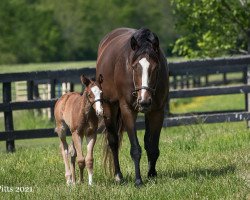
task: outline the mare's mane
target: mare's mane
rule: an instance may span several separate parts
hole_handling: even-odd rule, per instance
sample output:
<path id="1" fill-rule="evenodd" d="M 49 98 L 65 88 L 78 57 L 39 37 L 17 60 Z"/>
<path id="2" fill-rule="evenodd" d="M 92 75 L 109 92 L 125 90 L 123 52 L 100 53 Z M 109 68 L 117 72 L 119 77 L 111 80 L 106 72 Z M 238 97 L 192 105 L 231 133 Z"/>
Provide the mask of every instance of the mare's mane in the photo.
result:
<path id="1" fill-rule="evenodd" d="M 155 61 L 158 62 L 159 60 L 159 41 L 157 36 L 147 28 L 141 28 L 134 33 L 131 38 L 133 38 L 135 39 L 137 43 L 137 47 L 132 58 L 132 62 L 133 62 L 140 56 L 144 54 L 146 54 Z"/>

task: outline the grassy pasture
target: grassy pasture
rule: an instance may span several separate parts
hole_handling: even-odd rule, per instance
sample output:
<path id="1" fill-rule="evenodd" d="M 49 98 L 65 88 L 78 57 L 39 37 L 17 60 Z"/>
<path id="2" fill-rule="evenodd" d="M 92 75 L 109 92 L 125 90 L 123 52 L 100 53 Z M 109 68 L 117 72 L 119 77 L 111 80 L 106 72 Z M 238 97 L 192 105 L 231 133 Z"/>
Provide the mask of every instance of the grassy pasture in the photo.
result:
<path id="1" fill-rule="evenodd" d="M 59 150 L 59 138 L 53 138 L 16 141 L 16 152 L 12 154 L 5 154 L 5 142 L 0 142 L 0 155 L 1 159 L 0 172 L 0 199 L 123 199 L 220 199 L 250 199 L 250 135 L 245 122 L 237 123 L 205 124 L 167 128 L 162 130 L 160 145 L 161 154 L 157 163 L 158 177 L 154 179 L 147 179 L 147 160 L 145 151 L 142 153 L 141 168 L 144 186 L 139 189 L 134 187 L 134 170 L 133 163 L 130 157 L 130 147 L 126 133 L 120 153 L 121 166 L 125 181 L 122 185 L 118 185 L 113 181 L 113 177 L 105 174 L 102 165 L 102 136 L 98 135 L 98 140 L 95 149 L 94 184 L 91 188 L 86 183 L 72 187 L 65 186 L 64 167 Z M 224 96 L 205 97 L 171 100 L 171 112 L 176 113 L 233 109 L 244 109 L 244 95 L 222 95 Z M 33 112 L 24 111 L 15 111 L 14 115 L 15 129 L 28 129 L 54 127 L 54 123 L 38 116 L 34 117 Z M 5 69 L 0 66 L 0 73 L 15 72 L 24 70 L 21 66 L 9 71 L 11 67 Z M 23 68 L 28 71 L 37 69 L 44 70 L 42 65 L 26 69 L 26 64 Z M 140 143 L 143 149 L 143 131 L 139 131 L 138 135 Z M 16 192 L 17 187 L 22 190 L 24 186 L 29 192 Z M 3 130 L 3 118 L 0 118 L 0 130 Z M 51 65 L 47 65 L 49 70 Z M 85 170 L 85 180 L 87 175 Z M 66 63 L 65 67 L 70 66 Z"/>
<path id="2" fill-rule="evenodd" d="M 102 155 L 101 138 L 99 135 L 95 150 L 94 180 L 95 184 L 91 187 L 88 186 L 86 181 L 83 185 L 77 185 L 73 187 L 66 186 L 64 176 L 64 168 L 62 159 L 59 152 L 58 143 L 58 138 L 45 139 L 25 140 L 17 141 L 16 148 L 18 149 L 16 153 L 7 155 L 4 151 L 4 143 L 2 142 L 0 146 L 1 163 L 0 170 L 0 187 L 25 187 L 32 188 L 32 192 L 0 192 L 2 199 L 116 199 L 246 199 L 250 198 L 249 193 L 250 181 L 249 177 L 250 171 L 249 165 L 250 139 L 249 131 L 245 128 L 245 123 L 225 123 L 223 124 L 203 125 L 176 127 L 162 130 L 160 145 L 161 154 L 157 163 L 158 177 L 150 180 L 146 178 L 147 166 L 146 154 L 144 150 L 143 153 L 141 163 L 142 174 L 145 185 L 139 189 L 135 188 L 133 183 L 134 175 L 134 171 L 133 164 L 129 155 L 129 144 L 127 136 L 125 136 L 122 148 L 120 153 L 121 163 L 121 167 L 126 181 L 121 185 L 115 184 L 112 177 L 105 175 L 101 162 Z M 143 132 L 138 133 L 141 145 L 143 146 Z M 85 170 L 85 178 L 87 178 L 87 174 Z"/>
<path id="3" fill-rule="evenodd" d="M 65 183 L 64 174 L 64 165 L 59 150 L 59 142 L 57 138 L 26 140 L 16 141 L 17 152 L 13 154 L 5 154 L 5 142 L 0 142 L 0 155 L 2 159 L 0 170 L 0 186 L 6 190 L 8 188 L 25 187 L 32 188 L 32 192 L 0 192 L 3 199 L 106 199 L 250 199 L 250 180 L 249 176 L 250 172 L 250 135 L 245 122 L 239 123 L 204 124 L 187 126 L 175 127 L 162 130 L 160 145 L 161 154 L 157 163 L 158 175 L 157 179 L 147 179 L 146 175 L 147 171 L 147 162 L 145 150 L 143 151 L 141 163 L 141 168 L 143 179 L 145 184 L 142 188 L 138 189 L 134 187 L 134 169 L 129 150 L 130 149 L 127 135 L 125 134 L 123 145 L 120 152 L 121 166 L 125 178 L 125 182 L 121 185 L 116 184 L 111 176 L 105 174 L 102 165 L 102 141 L 100 134 L 95 149 L 94 180 L 94 185 L 90 188 L 86 182 L 82 185 L 77 185 L 73 187 L 67 187 Z M 210 110 L 219 105 L 218 103 L 222 101 L 221 97 L 212 98 L 208 97 L 203 97 L 198 100 L 192 99 L 187 102 L 180 100 L 177 105 L 171 105 L 176 112 L 185 112 L 192 111 L 194 104 L 200 109 L 208 109 L 207 102 L 211 103 Z M 223 102 L 231 102 L 234 98 L 233 105 L 240 108 L 242 105 L 240 97 L 226 95 Z M 19 124 L 27 124 L 26 120 L 29 120 L 29 125 L 34 124 L 42 127 L 46 122 L 30 116 Z M 143 147 L 143 130 L 138 133 L 141 146 Z M 51 122 L 45 126 L 54 126 Z M 87 178 L 87 174 L 85 170 L 85 178 Z M 224 103 L 226 107 L 230 104 Z M 72 139 L 68 138 L 69 143 Z M 187 110 L 183 110 L 185 106 Z"/>

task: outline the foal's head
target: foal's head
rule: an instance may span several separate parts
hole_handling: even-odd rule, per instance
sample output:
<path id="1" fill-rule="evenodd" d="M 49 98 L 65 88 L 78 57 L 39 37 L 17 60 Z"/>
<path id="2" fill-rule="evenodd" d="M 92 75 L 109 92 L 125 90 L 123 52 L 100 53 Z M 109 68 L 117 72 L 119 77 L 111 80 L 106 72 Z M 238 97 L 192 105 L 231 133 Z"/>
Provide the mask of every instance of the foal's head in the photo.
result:
<path id="1" fill-rule="evenodd" d="M 131 37 L 130 44 L 133 51 L 132 56 L 132 61 L 131 65 L 133 70 L 133 80 L 135 89 L 133 93 L 137 98 L 137 107 L 140 112 L 146 112 L 150 110 L 152 103 L 152 97 L 155 93 L 155 90 L 157 82 L 159 67 L 159 41 L 157 36 L 148 29 L 143 28 L 140 29 Z"/>
<path id="2" fill-rule="evenodd" d="M 98 81 L 98 85 L 97 82 L 95 80 L 91 79 L 88 78 L 83 75 L 81 75 L 81 81 L 86 87 L 84 93 L 86 96 L 87 100 L 90 104 L 90 105 L 95 111 L 97 116 L 102 116 L 103 114 L 102 99 L 102 92 L 100 88 L 103 80 L 102 76 L 101 74 Z"/>

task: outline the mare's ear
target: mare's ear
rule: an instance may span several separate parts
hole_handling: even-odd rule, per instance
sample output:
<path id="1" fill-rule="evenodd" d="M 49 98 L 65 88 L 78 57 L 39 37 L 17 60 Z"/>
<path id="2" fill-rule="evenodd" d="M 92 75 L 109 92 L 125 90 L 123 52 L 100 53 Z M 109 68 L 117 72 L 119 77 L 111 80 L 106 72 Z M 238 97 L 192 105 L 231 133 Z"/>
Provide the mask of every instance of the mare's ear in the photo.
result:
<path id="1" fill-rule="evenodd" d="M 158 51 L 159 47 L 159 40 L 158 36 L 154 33 L 153 32 L 154 38 L 152 41 L 153 46 L 154 50 Z"/>
<path id="2" fill-rule="evenodd" d="M 103 76 L 104 75 L 100 74 L 98 80 L 98 84 L 100 89 L 102 90 Z"/>
<path id="3" fill-rule="evenodd" d="M 100 73 L 98 81 L 100 85 L 103 83 L 103 75 L 101 74 Z"/>
<path id="4" fill-rule="evenodd" d="M 86 86 L 88 86 L 90 84 L 90 80 L 82 74 L 80 78 L 83 85 L 84 84 Z"/>
<path id="5" fill-rule="evenodd" d="M 134 36 L 132 36 L 130 42 L 132 50 L 136 51 L 135 50 L 138 48 L 138 44 L 137 41 Z"/>

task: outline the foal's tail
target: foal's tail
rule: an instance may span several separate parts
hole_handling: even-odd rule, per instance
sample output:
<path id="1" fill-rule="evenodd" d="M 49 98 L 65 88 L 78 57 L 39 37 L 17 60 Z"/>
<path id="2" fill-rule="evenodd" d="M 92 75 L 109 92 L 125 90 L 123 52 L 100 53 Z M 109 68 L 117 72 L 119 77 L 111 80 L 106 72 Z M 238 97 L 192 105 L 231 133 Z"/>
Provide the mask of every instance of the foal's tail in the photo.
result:
<path id="1" fill-rule="evenodd" d="M 108 136 L 109 138 L 106 128 L 105 128 L 103 132 L 104 133 L 103 144 L 103 164 L 105 171 L 105 173 L 108 173 L 113 175 L 115 170 L 114 165 L 113 155 L 111 149 L 109 145 Z M 120 110 L 119 110 L 117 118 L 116 126 L 118 141 L 118 152 L 120 148 L 122 143 L 123 133 L 123 124 L 121 116 L 121 114 Z"/>

